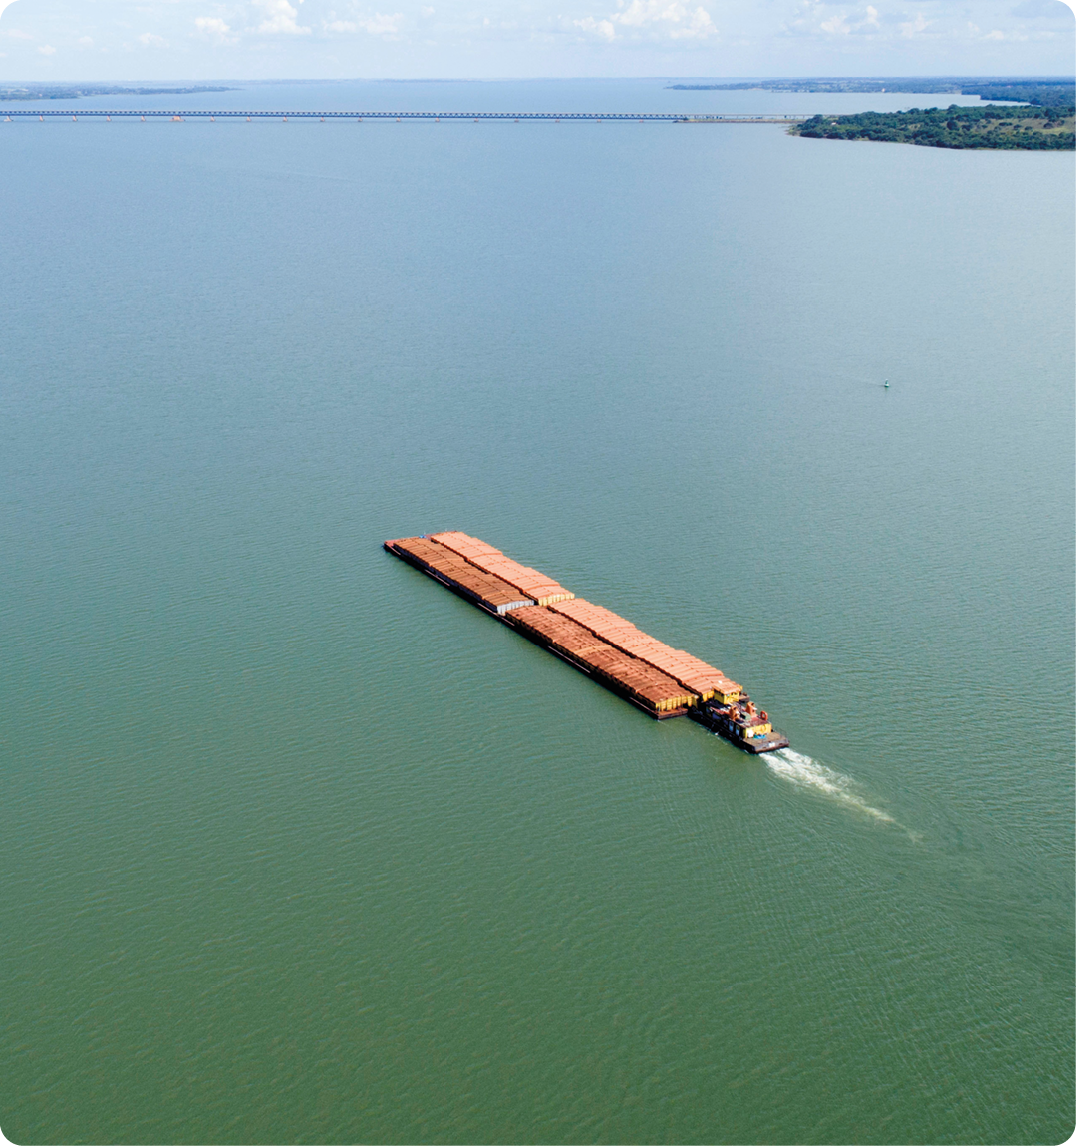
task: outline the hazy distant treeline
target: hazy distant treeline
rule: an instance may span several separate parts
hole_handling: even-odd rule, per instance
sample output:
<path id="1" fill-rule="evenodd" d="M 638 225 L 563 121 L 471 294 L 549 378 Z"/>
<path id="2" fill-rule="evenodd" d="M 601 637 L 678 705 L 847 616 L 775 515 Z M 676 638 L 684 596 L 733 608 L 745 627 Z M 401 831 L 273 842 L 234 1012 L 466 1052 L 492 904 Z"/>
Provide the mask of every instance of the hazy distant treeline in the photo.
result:
<path id="1" fill-rule="evenodd" d="M 235 90 L 227 87 L 217 86 L 165 87 L 138 87 L 122 85 L 92 84 L 73 85 L 57 84 L 29 84 L 17 86 L 0 86 L 0 100 L 74 99 L 82 97 L 106 95 L 155 95 L 168 94 L 181 95 Z"/>
<path id="2" fill-rule="evenodd" d="M 985 100 L 1010 100 L 1044 107 L 1069 106 L 1076 103 L 1076 79 L 1064 77 L 1026 78 L 943 78 L 934 79 L 894 78 L 865 79 L 855 78 L 761 80 L 727 84 L 683 84 L 669 85 L 674 90 L 764 90 L 780 92 L 814 92 L 948 94 L 976 95 Z"/>

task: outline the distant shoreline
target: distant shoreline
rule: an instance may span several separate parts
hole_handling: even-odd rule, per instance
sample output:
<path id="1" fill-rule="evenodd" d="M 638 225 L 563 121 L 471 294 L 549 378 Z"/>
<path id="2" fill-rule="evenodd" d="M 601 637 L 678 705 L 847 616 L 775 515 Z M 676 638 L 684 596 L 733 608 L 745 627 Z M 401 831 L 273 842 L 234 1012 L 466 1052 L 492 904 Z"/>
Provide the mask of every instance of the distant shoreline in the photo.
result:
<path id="1" fill-rule="evenodd" d="M 712 91 L 733 91 L 762 90 L 783 93 L 913 94 L 957 94 L 978 96 L 982 101 L 1004 101 L 1030 104 L 1034 106 L 1069 106 L 1076 103 L 1076 77 L 948 77 L 934 78 L 896 77 L 886 78 L 871 78 L 776 79 L 704 84 L 670 84 L 667 90 Z"/>
<path id="2" fill-rule="evenodd" d="M 0 101 L 65 100 L 107 95 L 182 95 L 216 93 L 237 90 L 233 87 L 219 86 L 155 87 L 100 84 L 69 85 L 65 84 L 29 84 L 16 87 L 12 86 L 0 87 Z"/>

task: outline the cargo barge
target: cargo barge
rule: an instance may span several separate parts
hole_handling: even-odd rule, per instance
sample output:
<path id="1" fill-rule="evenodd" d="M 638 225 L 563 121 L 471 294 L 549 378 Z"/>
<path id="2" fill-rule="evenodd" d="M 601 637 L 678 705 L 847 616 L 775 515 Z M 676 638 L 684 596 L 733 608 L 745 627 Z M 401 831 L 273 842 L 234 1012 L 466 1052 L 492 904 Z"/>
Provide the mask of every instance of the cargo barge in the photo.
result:
<path id="1" fill-rule="evenodd" d="M 392 553 L 622 697 L 653 718 L 661 720 L 687 715 L 746 751 L 757 754 L 788 746 L 788 739 L 773 729 L 765 712 L 756 708 L 739 684 L 713 666 L 686 652 L 657 641 L 617 614 L 579 598 L 548 576 L 518 563 L 484 541 L 456 531 L 385 541 L 384 548 Z"/>

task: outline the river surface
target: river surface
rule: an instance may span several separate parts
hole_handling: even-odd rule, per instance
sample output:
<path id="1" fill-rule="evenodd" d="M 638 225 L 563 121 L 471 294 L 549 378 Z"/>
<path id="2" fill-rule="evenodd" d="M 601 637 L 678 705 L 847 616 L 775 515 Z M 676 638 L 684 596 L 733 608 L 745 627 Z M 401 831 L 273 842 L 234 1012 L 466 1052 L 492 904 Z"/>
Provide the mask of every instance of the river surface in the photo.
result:
<path id="1" fill-rule="evenodd" d="M 5 794 L 0 906 L 0 1127 L 13 1142 L 1041 1143 L 1063 1141 L 1073 1128 L 1073 156 L 800 140 L 778 127 L 588 123 L 34 122 L 0 124 L 0 533 L 0 736 Z M 382 551 L 382 539 L 444 529 L 471 532 L 741 680 L 791 739 L 792 751 L 751 758 L 685 719 L 657 723 Z M 958 98 L 666 92 L 659 81 L 615 83 L 302 85 L 133 102 L 163 106 L 814 112 L 933 104 Z"/>

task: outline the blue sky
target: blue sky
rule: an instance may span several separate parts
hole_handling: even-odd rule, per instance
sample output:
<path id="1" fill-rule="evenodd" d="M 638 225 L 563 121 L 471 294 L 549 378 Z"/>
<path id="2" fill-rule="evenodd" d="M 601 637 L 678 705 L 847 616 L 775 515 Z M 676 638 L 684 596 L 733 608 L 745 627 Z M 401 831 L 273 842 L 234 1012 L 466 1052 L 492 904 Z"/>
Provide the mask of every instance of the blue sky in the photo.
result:
<path id="1" fill-rule="evenodd" d="M 345 0 L 0 0 L 0 80 L 116 80 L 308 78 L 739 76 L 1073 74 L 1076 19 L 1062 0 L 874 0 L 870 3 L 817 0 Z"/>

